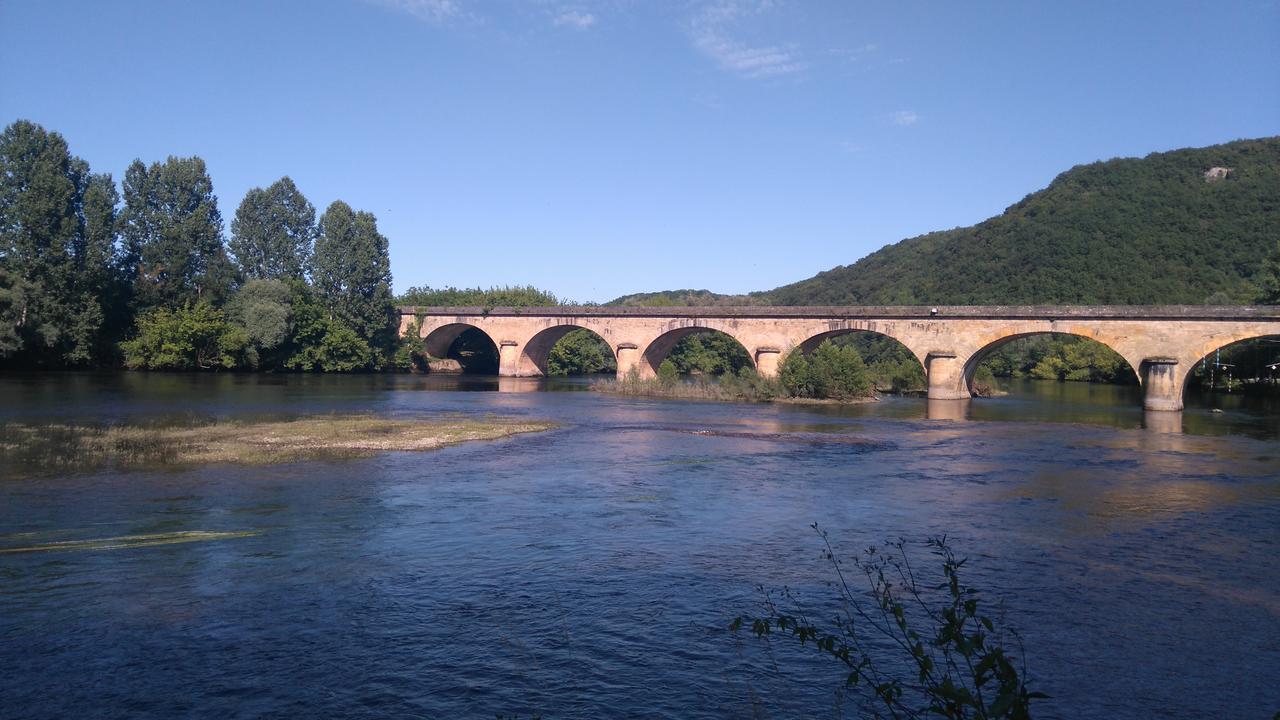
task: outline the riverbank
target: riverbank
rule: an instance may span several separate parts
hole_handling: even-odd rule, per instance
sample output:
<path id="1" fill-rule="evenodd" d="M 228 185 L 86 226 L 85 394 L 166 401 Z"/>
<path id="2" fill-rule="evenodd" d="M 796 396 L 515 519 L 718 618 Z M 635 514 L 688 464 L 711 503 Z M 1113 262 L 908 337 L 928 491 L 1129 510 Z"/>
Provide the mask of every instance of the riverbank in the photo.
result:
<path id="1" fill-rule="evenodd" d="M 105 466 L 126 467 L 182 466 L 217 463 L 262 465 L 313 460 L 355 459 L 389 451 L 421 452 L 472 441 L 492 440 L 524 433 L 544 431 L 556 427 L 556 423 L 495 417 L 479 419 L 460 417 L 424 419 L 390 418 L 364 414 L 325 414 L 278 420 L 210 420 L 174 426 L 98 425 L 67 423 L 0 423 L 0 465 L 11 467 L 39 467 L 52 472 Z"/>

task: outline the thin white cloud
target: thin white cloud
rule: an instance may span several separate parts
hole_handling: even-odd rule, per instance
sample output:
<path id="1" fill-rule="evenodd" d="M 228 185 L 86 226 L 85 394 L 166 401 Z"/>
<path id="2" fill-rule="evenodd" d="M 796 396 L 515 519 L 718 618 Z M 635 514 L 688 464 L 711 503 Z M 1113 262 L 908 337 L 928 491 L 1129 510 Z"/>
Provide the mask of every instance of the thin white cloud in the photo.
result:
<path id="1" fill-rule="evenodd" d="M 555 26 L 565 26 L 574 28 L 580 30 L 585 30 L 589 29 L 595 25 L 597 21 L 596 15 L 575 10 L 563 12 L 556 17 L 553 22 Z"/>
<path id="2" fill-rule="evenodd" d="M 775 6 L 771 0 L 722 0 L 702 8 L 689 23 L 689 32 L 696 49 L 715 62 L 723 69 L 750 78 L 763 78 L 776 77 L 800 72 L 808 66 L 792 47 L 773 45 L 754 45 L 737 40 L 730 35 L 731 26 L 746 18 L 763 13 Z"/>
<path id="3" fill-rule="evenodd" d="M 869 55 L 876 52 L 879 48 L 878 44 L 869 43 L 855 48 L 832 48 L 828 50 L 828 54 L 846 62 L 857 62 Z"/>
<path id="4" fill-rule="evenodd" d="M 917 112 L 910 110 L 903 110 L 893 113 L 890 117 L 891 121 L 896 125 L 903 126 L 909 126 L 917 124 L 922 119 Z"/>
<path id="5" fill-rule="evenodd" d="M 440 23 L 461 16 L 461 8 L 457 0 L 364 0 L 366 2 L 404 13 L 418 19 L 434 23 Z"/>

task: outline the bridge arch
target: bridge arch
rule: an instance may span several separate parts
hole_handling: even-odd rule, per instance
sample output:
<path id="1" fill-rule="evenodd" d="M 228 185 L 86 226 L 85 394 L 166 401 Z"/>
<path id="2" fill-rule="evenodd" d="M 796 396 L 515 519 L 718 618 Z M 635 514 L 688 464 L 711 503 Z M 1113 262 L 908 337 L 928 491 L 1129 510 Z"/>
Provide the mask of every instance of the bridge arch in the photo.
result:
<path id="1" fill-rule="evenodd" d="M 517 374 L 523 377 L 548 375 L 548 362 L 552 350 L 559 341 L 572 332 L 581 330 L 588 333 L 601 340 L 608 348 L 616 367 L 617 357 L 617 349 L 594 329 L 578 324 L 567 323 L 550 326 L 536 333 L 524 343 L 518 360 Z"/>
<path id="2" fill-rule="evenodd" d="M 1141 386 L 1143 380 L 1142 363 L 1135 365 L 1132 358 L 1107 341 L 1088 334 L 1066 330 L 1055 329 L 1053 330 L 1033 330 L 1014 332 L 991 341 L 969 354 L 964 363 L 960 380 L 962 384 L 958 389 L 970 396 L 973 396 L 974 376 L 978 368 L 992 353 L 1017 340 L 1039 336 L 1067 336 L 1092 341 L 1104 347 L 1123 361 L 1124 365 Z"/>
<path id="3" fill-rule="evenodd" d="M 902 339 L 891 333 L 869 327 L 848 327 L 824 331 L 810 336 L 798 344 L 795 348 L 804 353 L 809 354 L 827 340 L 833 340 L 840 337 L 856 334 L 863 334 L 893 341 L 904 348 L 924 367 L 925 357 L 915 348 Z"/>
<path id="4" fill-rule="evenodd" d="M 482 351 L 492 354 L 491 362 L 485 362 L 486 370 L 491 363 L 494 374 L 497 372 L 500 357 L 497 343 L 493 339 L 484 329 L 469 323 L 454 322 L 435 327 L 423 335 L 425 350 L 430 357 L 440 359 L 449 358 L 453 352 L 456 356 L 455 347 L 459 340 L 466 340 L 464 334 L 477 340 L 477 345 L 485 346 Z M 467 365 L 462 358 L 456 358 L 463 366 L 463 371 L 467 372 Z"/>
<path id="5" fill-rule="evenodd" d="M 1180 391 L 1184 400 L 1191 381 L 1207 369 L 1215 380 L 1218 374 L 1224 373 L 1237 379 L 1244 380 L 1246 374 L 1256 374 L 1263 371 L 1270 373 L 1269 377 L 1280 377 L 1280 366 L 1270 370 L 1266 367 L 1280 363 L 1280 334 L 1250 334 L 1246 336 L 1237 336 L 1226 342 L 1214 341 L 1210 343 L 1217 345 L 1197 357 L 1191 356 L 1181 378 Z M 1213 368 L 1209 362 L 1211 357 L 1218 361 L 1219 353 L 1228 354 L 1222 360 L 1229 367 Z M 1258 345 L 1251 357 L 1239 357 L 1247 349 L 1247 344 L 1259 341 L 1266 343 Z M 1202 351 L 1205 347 L 1199 347 L 1196 352 Z"/>
<path id="6" fill-rule="evenodd" d="M 663 361 L 667 359 L 678 343 L 692 335 L 702 333 L 723 335 L 733 341 L 741 350 L 746 359 L 746 365 L 755 370 L 756 362 L 746 344 L 732 333 L 722 328 L 703 325 L 688 325 L 670 329 L 649 342 L 641 355 L 641 372 L 645 375 L 655 374 Z"/>
<path id="7" fill-rule="evenodd" d="M 915 349 L 891 333 L 876 329 L 856 327 L 829 330 L 812 335 L 793 347 L 790 351 L 810 355 L 825 342 L 847 338 L 852 341 L 865 363 L 876 390 L 883 392 L 922 392 L 928 388 L 926 359 Z M 780 363 L 786 363 L 786 354 L 780 358 Z"/>

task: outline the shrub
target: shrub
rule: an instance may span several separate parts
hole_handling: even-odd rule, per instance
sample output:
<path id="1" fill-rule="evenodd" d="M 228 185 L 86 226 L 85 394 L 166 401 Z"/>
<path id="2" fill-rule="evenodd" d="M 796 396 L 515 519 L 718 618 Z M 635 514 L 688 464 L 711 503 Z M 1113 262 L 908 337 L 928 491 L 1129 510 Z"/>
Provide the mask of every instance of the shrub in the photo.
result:
<path id="1" fill-rule="evenodd" d="M 669 358 L 662 361 L 657 370 L 657 378 L 660 384 L 665 387 L 671 387 L 678 383 L 680 374 L 674 362 Z"/>
<path id="2" fill-rule="evenodd" d="M 547 375 L 584 375 L 616 370 L 616 363 L 611 346 L 596 334 L 584 329 L 576 329 L 569 332 L 552 347 L 548 355 L 547 368 Z"/>
<path id="3" fill-rule="evenodd" d="M 1006 640 L 1020 641 L 1014 630 L 996 629 L 996 620 L 983 612 L 981 593 L 963 583 L 959 573 L 968 560 L 957 558 L 944 537 L 930 538 L 924 543 L 941 567 L 935 572 L 913 566 L 907 540 L 869 549 L 851 562 L 866 583 L 866 590 L 854 590 L 825 532 L 814 526 L 824 545 L 824 555 L 833 569 L 839 608 L 830 626 L 822 627 L 805 615 L 791 590 L 783 590 L 777 603 L 767 594 L 764 616 L 738 616 L 730 626 L 735 632 L 746 623 L 757 637 L 788 636 L 841 663 L 847 672 L 845 686 L 861 696 L 872 716 L 898 718 L 1029 719 L 1031 700 L 1047 697 L 1026 687 L 1026 668 L 1005 645 Z"/>
<path id="4" fill-rule="evenodd" d="M 425 340 L 420 336 L 421 318 L 415 318 L 406 328 L 405 333 L 398 339 L 396 347 L 388 363 L 390 369 L 405 372 L 427 372 L 430 358 L 426 350 Z"/>
<path id="5" fill-rule="evenodd" d="M 812 354 L 807 356 L 798 349 L 788 353 L 779 370 L 781 382 L 787 393 L 794 397 L 811 398 L 825 398 L 841 400 L 873 396 L 875 392 L 859 352 L 852 346 L 840 347 L 826 339 Z"/>
<path id="6" fill-rule="evenodd" d="M 278 365 L 277 350 L 283 347 L 292 333 L 292 294 L 288 285 L 283 281 L 272 279 L 252 279 L 239 289 L 227 304 L 226 313 L 228 320 L 243 329 L 248 340 L 246 352 L 246 363 L 251 367 Z"/>
<path id="7" fill-rule="evenodd" d="M 202 302 L 173 310 L 158 308 L 141 316 L 137 323 L 137 333 L 134 338 L 121 344 L 127 367 L 134 368 L 178 370 L 232 368 L 238 365 L 249 342 L 244 330 L 227 322 L 222 311 Z"/>
<path id="8" fill-rule="evenodd" d="M 973 394 L 979 397 L 990 397 L 998 392 L 995 377 L 991 369 L 985 365 L 979 365 L 975 370 L 970 385 L 970 389 Z"/>

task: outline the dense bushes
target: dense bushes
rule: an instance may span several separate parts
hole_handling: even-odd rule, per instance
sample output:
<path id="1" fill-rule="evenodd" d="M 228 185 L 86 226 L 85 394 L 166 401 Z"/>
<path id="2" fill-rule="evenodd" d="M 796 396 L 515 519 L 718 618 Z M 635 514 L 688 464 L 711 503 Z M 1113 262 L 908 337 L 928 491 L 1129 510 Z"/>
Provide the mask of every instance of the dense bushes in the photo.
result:
<path id="1" fill-rule="evenodd" d="M 790 396 L 802 398 L 826 398 L 844 400 L 874 395 L 874 389 L 861 356 L 854 347 L 848 345 L 841 347 L 827 339 L 812 353 L 807 355 L 797 350 L 789 352 L 779 368 L 779 378 L 784 389 Z"/>
<path id="2" fill-rule="evenodd" d="M 203 370 L 219 368 L 234 368 L 240 363 L 249 340 L 244 330 L 226 321 L 223 311 L 201 302 L 184 306 L 175 310 L 160 307 L 139 316 L 137 337 L 121 344 L 127 367 L 163 370 Z"/>
<path id="3" fill-rule="evenodd" d="M 616 371 L 616 360 L 608 343 L 594 333 L 584 329 L 576 329 L 568 333 L 553 346 L 549 354 L 547 365 L 547 374 L 555 376 L 574 375 L 586 375 Z"/>

